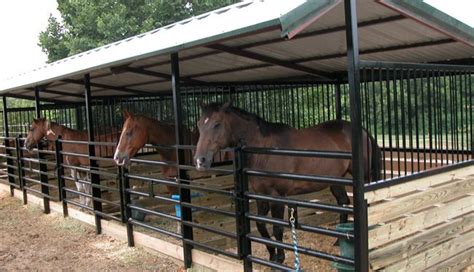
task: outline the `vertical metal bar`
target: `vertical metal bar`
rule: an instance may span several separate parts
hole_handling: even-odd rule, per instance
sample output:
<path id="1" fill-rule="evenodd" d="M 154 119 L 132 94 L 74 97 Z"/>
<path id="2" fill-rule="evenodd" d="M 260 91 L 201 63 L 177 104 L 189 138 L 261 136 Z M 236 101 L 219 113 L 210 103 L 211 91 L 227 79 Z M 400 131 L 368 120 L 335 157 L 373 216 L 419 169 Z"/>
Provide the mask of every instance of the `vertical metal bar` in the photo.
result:
<path id="1" fill-rule="evenodd" d="M 177 145 L 182 145 L 183 143 L 182 107 L 181 102 L 180 85 L 179 62 L 177 53 L 173 53 L 171 56 L 171 65 L 173 100 L 175 122 L 176 142 Z M 176 149 L 177 154 L 178 180 L 179 183 L 185 183 L 182 180 L 186 179 L 186 172 L 178 167 L 179 165 L 184 164 L 184 151 L 178 147 Z M 190 268 L 192 264 L 192 247 L 193 246 L 183 241 L 184 260 L 185 268 Z M 183 239 L 193 240 L 193 228 L 182 223 L 181 226 L 182 235 Z M 181 221 L 192 221 L 192 212 L 190 208 L 181 205 Z M 190 190 L 187 188 L 180 187 L 180 202 L 184 202 L 191 203 Z"/>
<path id="2" fill-rule="evenodd" d="M 393 99 L 394 105 L 394 115 L 395 135 L 395 143 L 397 150 L 397 170 L 398 176 L 401 176 L 401 169 L 400 150 L 399 139 L 400 135 L 399 124 L 399 115 L 398 111 L 399 105 L 397 89 L 398 89 L 397 82 L 397 71 L 395 68 L 393 71 L 393 90 L 394 96 L 393 94 L 394 101 Z"/>
<path id="3" fill-rule="evenodd" d="M 20 185 L 20 189 L 22 190 L 23 200 L 23 204 L 26 205 L 27 203 L 27 192 L 25 186 L 25 180 L 22 178 L 24 177 L 23 162 L 22 163 L 23 153 L 21 147 L 21 142 L 20 140 L 22 137 L 21 133 L 16 139 L 16 147 L 18 176 Z"/>
<path id="4" fill-rule="evenodd" d="M 428 137 L 429 151 L 428 153 L 430 157 L 429 160 L 429 165 L 431 169 L 433 167 L 432 160 L 433 140 L 433 132 L 432 121 L 433 123 L 432 116 L 432 94 L 431 81 L 430 70 L 426 70 L 427 89 L 427 93 L 428 121 Z M 426 162 L 426 157 L 425 160 Z"/>
<path id="5" fill-rule="evenodd" d="M 7 97 L 3 95 L 3 121 L 4 137 L 6 137 L 4 144 L 6 148 L 5 149 L 5 153 L 7 156 L 11 156 L 11 152 L 8 148 L 10 145 L 9 139 L 7 139 L 9 136 L 8 118 L 7 103 Z M 13 170 L 11 167 L 7 167 L 8 179 L 8 181 L 10 185 L 10 192 L 11 196 L 14 196 L 14 186 L 10 184 L 12 184 L 15 182 L 13 176 Z M 7 158 L 6 161 L 7 162 L 7 166 L 13 166 L 13 161 L 9 158 Z"/>
<path id="6" fill-rule="evenodd" d="M 390 77 L 390 71 L 391 70 L 387 69 L 386 74 L 386 81 L 387 99 L 387 103 L 388 123 L 388 140 L 390 159 L 390 177 L 393 178 L 393 152 L 392 137 L 392 133 L 391 104 L 391 98 Z"/>
<path id="7" fill-rule="evenodd" d="M 342 114 L 341 95 L 341 82 L 339 78 L 336 84 L 335 82 L 335 90 L 336 114 L 336 118 L 337 120 L 341 120 L 342 118 Z"/>
<path id="8" fill-rule="evenodd" d="M 62 152 L 62 148 L 61 135 L 58 135 L 58 137 L 55 142 L 55 146 L 56 166 L 56 175 L 58 180 L 59 200 L 62 201 L 63 213 L 64 217 L 68 216 L 68 208 L 66 198 L 67 198 L 67 194 L 65 190 L 64 191 L 65 185 L 64 178 L 63 157 L 61 153 Z"/>
<path id="9" fill-rule="evenodd" d="M 45 155 L 40 152 L 43 148 L 41 142 L 38 145 L 38 149 L 39 169 L 43 173 L 41 173 L 40 172 L 41 192 L 44 194 L 49 196 L 49 188 L 50 187 L 43 185 L 48 183 L 48 176 L 44 174 L 41 174 L 48 171 L 47 170 L 47 165 L 46 165 L 41 161 L 45 160 L 44 156 Z M 35 108 L 36 116 L 37 118 L 41 118 L 41 104 L 39 95 L 40 89 L 39 87 L 35 87 Z M 43 197 L 44 209 L 44 213 L 48 214 L 49 212 L 50 214 L 50 207 L 49 198 L 44 196 Z"/>
<path id="10" fill-rule="evenodd" d="M 88 132 L 88 141 L 93 143 L 95 134 L 94 129 L 92 107 L 90 76 L 91 75 L 86 74 L 84 77 L 84 88 L 86 115 L 87 126 Z M 100 185 L 100 176 L 96 173 L 90 173 L 92 190 L 93 202 L 93 207 L 94 211 L 102 212 L 102 203 L 96 199 L 101 199 L 101 191 L 98 187 L 93 185 Z M 96 233 L 99 234 L 102 232 L 101 225 L 101 216 L 95 212 L 95 217 Z M 95 146 L 89 143 L 88 146 L 89 157 L 95 157 Z M 96 160 L 89 158 L 89 169 L 97 169 L 98 167 Z"/>
<path id="11" fill-rule="evenodd" d="M 124 173 L 121 166 L 119 166 L 117 167 L 118 177 L 119 194 L 120 206 L 120 210 L 121 220 L 123 223 L 127 223 L 128 218 L 126 216 L 126 208 L 125 199 L 124 180 Z"/>
<path id="12" fill-rule="evenodd" d="M 378 74 L 379 81 L 380 95 L 380 105 L 384 105 L 382 106 L 381 107 L 381 123 L 382 123 L 381 127 L 382 149 L 382 158 L 383 164 L 382 162 L 383 174 L 383 179 L 386 179 L 387 172 L 386 169 L 386 164 L 385 162 L 386 158 L 386 154 L 385 147 L 386 149 L 385 142 L 385 126 L 384 109 L 384 107 L 385 109 L 383 96 L 384 92 L 382 78 L 382 71 L 379 67 Z"/>
<path id="13" fill-rule="evenodd" d="M 474 134 L 473 115 L 473 109 L 474 107 L 473 102 L 472 83 L 472 71 L 469 75 L 469 98 L 469 103 L 470 127 L 470 132 L 469 130 L 470 135 L 471 155 L 471 159 L 473 159 L 474 157 Z"/>
<path id="14" fill-rule="evenodd" d="M 119 167 L 119 169 L 120 173 L 123 190 L 121 196 L 120 196 L 123 200 L 124 215 L 125 215 L 123 219 L 126 224 L 127 232 L 127 236 L 128 246 L 132 247 L 134 246 L 133 225 L 131 221 L 131 209 L 129 205 L 131 204 L 131 199 L 129 191 L 130 187 L 128 172 L 128 169 L 123 167 Z"/>
<path id="15" fill-rule="evenodd" d="M 408 114 L 408 120 L 409 140 L 409 146 L 411 153 L 410 157 L 411 163 L 411 167 L 410 171 L 415 173 L 414 168 L 413 145 L 413 134 L 412 113 L 412 109 L 411 100 L 412 102 L 411 95 L 411 71 L 409 68 L 407 71 L 407 94 Z"/>
<path id="16" fill-rule="evenodd" d="M 364 195 L 364 176 L 363 172 L 364 168 L 363 162 L 362 137 L 361 108 L 360 88 L 358 31 L 357 27 L 356 0 L 345 0 L 346 44 L 347 42 L 347 67 L 350 96 L 352 143 L 353 191 L 354 213 L 354 230 L 355 242 L 354 246 L 355 256 L 355 271 L 368 271 L 368 233 L 367 210 L 367 204 Z"/>
<path id="17" fill-rule="evenodd" d="M 420 159 L 419 140 L 419 130 L 418 111 L 419 113 L 418 104 L 418 93 L 417 74 L 417 70 L 415 70 L 413 71 L 414 75 L 414 88 L 415 102 L 414 100 L 415 106 L 415 122 L 416 140 L 417 160 L 417 172 L 421 171 L 420 170 Z"/>

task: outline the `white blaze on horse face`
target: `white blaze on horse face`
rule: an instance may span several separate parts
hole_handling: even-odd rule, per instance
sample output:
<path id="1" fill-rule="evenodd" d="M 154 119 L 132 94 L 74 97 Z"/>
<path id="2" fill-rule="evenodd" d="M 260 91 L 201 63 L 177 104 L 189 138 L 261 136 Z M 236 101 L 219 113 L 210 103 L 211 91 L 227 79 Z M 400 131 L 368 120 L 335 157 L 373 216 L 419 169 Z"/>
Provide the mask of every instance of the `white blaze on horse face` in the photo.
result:
<path id="1" fill-rule="evenodd" d="M 209 118 L 207 118 L 204 120 L 204 124 L 208 124 L 207 123 L 209 120 Z"/>

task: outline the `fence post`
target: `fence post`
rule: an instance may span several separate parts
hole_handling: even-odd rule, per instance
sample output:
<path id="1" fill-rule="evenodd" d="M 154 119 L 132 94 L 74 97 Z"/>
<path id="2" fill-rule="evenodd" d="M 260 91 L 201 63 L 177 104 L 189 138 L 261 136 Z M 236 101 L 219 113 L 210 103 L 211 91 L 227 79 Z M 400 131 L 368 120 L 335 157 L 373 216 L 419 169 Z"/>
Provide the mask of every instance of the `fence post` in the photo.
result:
<path id="1" fill-rule="evenodd" d="M 56 166 L 56 172 L 58 183 L 59 196 L 59 200 L 62 201 L 63 213 L 64 217 L 68 216 L 68 212 L 67 199 L 66 201 L 67 194 L 63 187 L 65 187 L 64 176 L 63 157 L 61 153 L 62 151 L 62 147 L 61 136 L 59 135 L 55 142 L 55 146 Z"/>
<path id="2" fill-rule="evenodd" d="M 134 245 L 133 228 L 133 224 L 130 222 L 131 218 L 131 209 L 129 206 L 131 202 L 130 195 L 128 191 L 130 188 L 128 173 L 128 169 L 124 167 L 119 167 L 120 175 L 121 176 L 120 181 L 123 182 L 122 189 L 122 193 L 121 197 L 123 202 L 124 216 L 122 219 L 125 224 L 126 222 L 127 234 L 128 246 L 133 247 Z"/>
<path id="3" fill-rule="evenodd" d="M 100 177 L 98 174 L 91 172 L 98 169 L 96 160 L 90 158 L 95 156 L 95 145 L 91 144 L 94 140 L 94 128 L 93 121 L 91 90 L 90 78 L 90 74 L 86 74 L 84 77 L 84 92 L 85 100 L 86 116 L 88 136 L 88 142 L 89 140 L 88 148 L 89 160 L 90 178 L 92 190 L 93 203 L 93 207 L 95 218 L 96 234 L 100 234 L 102 232 L 101 225 L 101 216 L 97 212 L 102 212 L 102 202 L 96 199 L 101 199 L 101 189 L 94 185 L 100 185 Z"/>
<path id="4" fill-rule="evenodd" d="M 362 146 L 363 146 L 361 113 L 360 82 L 359 55 L 356 3 L 356 0 L 345 0 L 346 43 L 347 43 L 347 63 L 348 80 L 350 96 L 350 109 L 352 140 L 353 193 L 354 211 L 354 229 L 355 243 L 354 247 L 355 255 L 355 271 L 368 271 L 368 241 L 367 204 L 364 194 L 364 174 L 363 176 L 364 165 L 362 157 L 363 153 Z"/>
<path id="5" fill-rule="evenodd" d="M 246 195 L 248 191 L 248 183 L 246 175 L 243 171 L 245 164 L 244 153 L 241 147 L 237 147 L 234 152 L 234 177 L 235 193 L 236 213 L 237 217 L 236 224 L 236 229 L 238 240 L 238 254 L 241 259 L 243 259 L 244 267 L 244 272 L 252 271 L 252 262 L 249 261 L 248 256 L 251 255 L 251 243 L 247 236 L 250 232 L 250 221 L 247 217 L 249 210 L 249 200 Z"/>
<path id="6" fill-rule="evenodd" d="M 173 53 L 171 56 L 172 83 L 175 124 L 176 140 L 177 165 L 178 175 L 177 174 L 178 183 L 186 183 L 181 181 L 186 178 L 186 171 L 182 170 L 179 166 L 184 163 L 184 150 L 180 149 L 179 145 L 183 144 L 183 131 L 182 105 L 180 89 L 179 58 L 177 53 Z M 190 268 L 192 264 L 192 245 L 186 242 L 186 240 L 193 240 L 193 230 L 191 226 L 182 223 L 181 228 L 183 241 L 184 261 L 185 268 Z M 180 203 L 190 203 L 191 201 L 190 189 L 181 187 L 179 188 L 180 196 Z M 181 204 L 181 220 L 192 222 L 192 209 Z"/>
<path id="7" fill-rule="evenodd" d="M 3 95 L 3 116 L 4 136 L 5 138 L 4 142 L 6 159 L 7 165 L 8 181 L 10 185 L 10 193 L 12 197 L 14 194 L 14 186 L 12 185 L 15 181 L 12 175 L 14 174 L 13 169 L 10 167 L 14 165 L 13 164 L 12 160 L 7 157 L 11 156 L 11 153 L 9 149 L 8 150 L 9 144 L 9 138 L 8 140 L 9 134 L 8 122 L 7 103 L 7 97 Z"/>
<path id="8" fill-rule="evenodd" d="M 37 155 L 40 173 L 41 191 L 43 195 L 44 209 L 44 213 L 49 214 L 50 212 L 50 202 L 49 195 L 50 197 L 49 188 L 46 184 L 49 184 L 48 176 L 44 174 L 48 171 L 47 169 L 47 165 L 42 162 L 45 158 L 44 154 L 41 152 L 43 149 L 43 145 L 41 141 L 38 145 L 38 153 Z M 37 118 L 41 118 L 41 106 L 39 94 L 40 90 L 40 87 L 34 87 L 35 95 L 35 110 Z"/>
<path id="9" fill-rule="evenodd" d="M 21 134 L 15 139 L 16 143 L 16 147 L 17 163 L 17 170 L 20 188 L 22 190 L 23 200 L 23 204 L 26 205 L 27 203 L 27 192 L 25 186 L 25 182 L 23 178 L 24 174 L 22 159 L 23 157 L 23 153 L 21 147 L 21 143 L 20 138 L 22 138 Z"/>

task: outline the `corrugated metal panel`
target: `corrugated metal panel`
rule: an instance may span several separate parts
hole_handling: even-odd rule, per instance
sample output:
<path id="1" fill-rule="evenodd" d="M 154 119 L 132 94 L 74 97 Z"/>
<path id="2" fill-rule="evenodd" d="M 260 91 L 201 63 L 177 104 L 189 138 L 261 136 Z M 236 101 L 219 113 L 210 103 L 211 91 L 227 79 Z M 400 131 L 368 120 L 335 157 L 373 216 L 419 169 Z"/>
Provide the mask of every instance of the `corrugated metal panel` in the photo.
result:
<path id="1" fill-rule="evenodd" d="M 35 84 L 43 84 L 53 80 L 110 66 L 123 64 L 155 55 L 167 53 L 225 38 L 238 36 L 246 33 L 250 33 L 270 27 L 280 26 L 279 19 L 281 15 L 290 13 L 296 8 L 307 1 L 301 0 L 281 1 L 249 1 L 233 5 L 167 26 L 133 37 L 95 49 L 61 60 L 31 72 L 0 82 L 0 88 L 1 92 L 25 86 L 31 86 Z"/>
<path id="2" fill-rule="evenodd" d="M 0 83 L 0 90 L 14 86 L 16 93 L 21 92 L 33 97 L 32 90 L 18 88 L 20 84 L 55 83 L 47 86 L 48 89 L 83 95 L 82 85 L 54 81 L 55 78 L 72 78 L 82 81 L 82 73 L 90 70 L 93 82 L 107 85 L 111 88 L 93 88 L 93 95 L 130 95 L 130 93 L 117 90 L 123 87 L 138 91 L 157 92 L 168 92 L 171 84 L 163 78 L 122 71 L 111 72 L 110 66 L 124 65 L 141 68 L 170 75 L 169 55 L 155 55 L 165 52 L 160 50 L 175 50 L 185 42 L 222 37 L 221 31 L 235 28 L 231 34 L 242 33 L 250 30 L 238 28 L 254 23 L 271 21 L 277 25 L 271 18 L 279 18 L 281 14 L 268 8 L 274 5 L 285 12 L 289 12 L 304 1 L 266 0 L 236 5 L 182 22 L 63 60 L 9 82 Z M 368 0 L 359 0 L 358 4 L 359 22 L 370 22 L 369 26 L 359 27 L 359 41 L 361 52 L 361 59 L 372 60 L 419 62 L 429 62 L 450 59 L 474 57 L 474 48 L 454 41 L 450 42 L 448 36 L 440 32 L 411 19 L 404 18 L 392 10 L 374 1 Z M 224 45 L 245 50 L 278 60 L 283 60 L 326 72 L 337 72 L 346 70 L 345 51 L 345 39 L 343 5 L 339 5 L 314 22 L 293 39 L 286 41 L 281 37 L 281 30 L 270 30 L 220 41 Z M 180 49 L 180 61 L 181 75 L 185 78 L 194 75 L 193 79 L 210 82 L 267 80 L 293 77 L 308 76 L 307 72 L 271 65 L 261 60 L 225 53 L 204 46 Z M 446 41 L 434 46 L 425 46 L 400 50 L 386 50 L 391 48 L 435 41 Z M 312 31 L 332 29 L 336 27 L 338 31 L 301 38 Z M 48 97 L 67 99 L 63 96 L 48 94 Z M 320 59 L 311 61 L 297 62 L 307 58 Z M 364 54 L 375 50 L 381 52 Z M 188 37 L 182 36 L 196 31 Z M 248 46 L 257 42 L 259 46 Z M 239 71 L 222 73 L 229 70 Z M 243 18 L 249 21 L 241 22 Z M 185 46 L 196 45 L 191 43 Z"/>

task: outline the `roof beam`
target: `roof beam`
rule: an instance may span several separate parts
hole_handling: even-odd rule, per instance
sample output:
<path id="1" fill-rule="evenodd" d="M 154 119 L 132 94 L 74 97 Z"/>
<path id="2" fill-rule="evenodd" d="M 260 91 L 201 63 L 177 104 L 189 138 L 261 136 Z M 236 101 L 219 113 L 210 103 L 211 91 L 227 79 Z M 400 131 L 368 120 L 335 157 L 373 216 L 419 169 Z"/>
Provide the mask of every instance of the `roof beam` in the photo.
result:
<path id="1" fill-rule="evenodd" d="M 34 96 L 30 96 L 17 94 L 12 94 L 6 93 L 5 96 L 15 98 L 30 100 L 35 100 L 35 98 Z M 40 98 L 39 100 L 41 101 L 53 103 L 58 103 L 65 102 L 59 100 L 47 98 Z"/>
<path id="2" fill-rule="evenodd" d="M 452 43 L 457 42 L 452 39 L 442 39 L 440 40 L 430 41 L 413 43 L 411 44 L 406 44 L 394 45 L 386 47 L 381 47 L 362 50 L 358 53 L 361 55 L 366 54 L 370 54 L 386 52 L 407 49 L 437 45 Z M 311 57 L 296 59 L 292 62 L 299 63 L 307 62 L 311 61 L 322 60 L 337 58 L 345 57 L 347 53 L 337 53 L 325 55 Z"/>
<path id="3" fill-rule="evenodd" d="M 321 71 L 307 67 L 296 64 L 290 61 L 286 61 L 267 56 L 261 54 L 235 48 L 220 44 L 214 44 L 206 47 L 210 48 L 231 54 L 247 58 L 256 60 L 274 65 L 279 66 L 298 71 L 302 72 L 318 77 L 325 79 L 331 79 L 331 74 Z"/>
<path id="4" fill-rule="evenodd" d="M 74 97 L 83 98 L 85 97 L 82 95 L 71 93 L 59 91 L 54 90 L 42 89 L 41 92 L 46 93 L 48 93 L 58 95 Z M 28 88 L 28 90 L 34 91 L 34 89 L 32 88 Z"/>
<path id="5" fill-rule="evenodd" d="M 360 55 L 376 53 L 385 52 L 404 49 L 410 48 L 414 48 L 426 46 L 438 45 L 450 43 L 455 42 L 455 40 L 449 39 L 442 39 L 442 40 L 414 43 L 412 44 L 396 45 L 383 48 L 376 48 L 368 49 L 360 51 Z M 268 67 L 272 64 L 261 64 L 259 65 L 253 65 L 228 69 L 224 70 L 207 72 L 191 75 L 188 77 L 201 77 L 222 74 L 242 71 Z M 335 53 L 326 55 L 297 59 L 290 61 L 293 63 L 299 63 L 319 60 L 323 60 L 335 58 L 341 58 L 346 56 L 346 53 Z"/>
<path id="6" fill-rule="evenodd" d="M 338 26 L 320 30 L 316 30 L 311 32 L 301 33 L 292 38 L 290 41 L 317 36 L 345 31 L 345 24 Z M 384 18 L 380 18 L 372 20 L 361 22 L 358 25 L 359 28 L 374 26 L 380 24 L 389 23 L 401 20 L 408 19 L 408 18 L 402 15 L 395 15 Z M 288 41 L 281 38 L 272 39 L 256 42 L 241 45 L 235 48 L 242 49 L 246 49 L 259 46 L 275 43 Z M 211 51 L 213 52 L 207 52 L 201 53 L 194 55 L 180 58 L 180 61 L 184 61 L 214 55 L 221 53 L 220 52 Z M 145 68 L 153 67 L 170 63 L 170 61 L 162 61 L 142 67 Z"/>
<path id="7" fill-rule="evenodd" d="M 151 95 L 153 94 L 149 92 L 132 89 L 126 88 L 127 87 L 111 86 L 104 84 L 91 82 L 90 84 L 93 88 L 94 87 L 113 90 L 121 92 L 126 92 L 131 94 L 146 95 Z M 82 80 L 65 79 L 61 81 L 73 84 L 77 84 L 82 85 L 84 84 Z"/>
<path id="8" fill-rule="evenodd" d="M 276 38 L 257 42 L 245 44 L 235 48 L 243 49 L 276 43 L 286 41 L 291 41 L 300 39 L 305 38 L 318 36 L 328 34 L 344 31 L 346 30 L 346 24 L 329 28 L 317 30 L 309 32 L 297 34 L 296 36 L 289 40 L 282 40 L 282 38 Z M 408 18 L 402 15 L 393 16 L 360 22 L 358 25 L 359 28 L 372 26 L 380 24 L 389 23 L 402 20 Z"/>
<path id="9" fill-rule="evenodd" d="M 165 79 L 166 80 L 162 82 L 170 81 L 171 79 L 171 75 L 168 74 L 155 71 L 152 71 L 141 68 L 127 67 L 124 68 L 122 68 L 123 70 L 124 71 L 139 74 Z M 188 78 L 188 79 L 181 81 L 188 83 L 205 83 L 202 81 L 196 80 Z"/>

